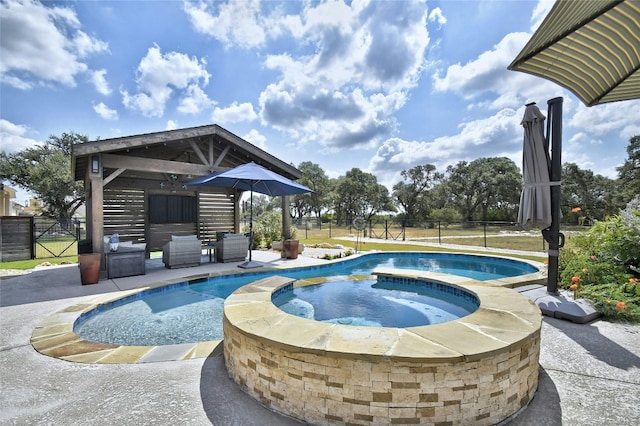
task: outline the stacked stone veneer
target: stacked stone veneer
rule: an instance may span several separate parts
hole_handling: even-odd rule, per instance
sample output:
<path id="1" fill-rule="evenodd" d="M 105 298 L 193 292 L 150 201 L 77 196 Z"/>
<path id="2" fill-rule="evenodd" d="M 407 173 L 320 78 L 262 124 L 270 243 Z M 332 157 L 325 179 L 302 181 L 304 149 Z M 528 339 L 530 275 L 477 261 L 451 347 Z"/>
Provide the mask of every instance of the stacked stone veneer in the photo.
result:
<path id="1" fill-rule="evenodd" d="M 241 288 L 225 301 L 224 352 L 229 375 L 246 391 L 267 407 L 313 424 L 495 424 L 515 413 L 530 402 L 537 388 L 541 317 L 537 307 L 513 291 L 467 280 L 451 278 L 478 295 L 482 305 L 476 313 L 449 323 L 404 329 L 345 326 L 321 323 L 285 314 L 271 303 L 271 294 L 292 280 L 275 276 Z M 503 302 L 489 302 L 502 297 Z"/>

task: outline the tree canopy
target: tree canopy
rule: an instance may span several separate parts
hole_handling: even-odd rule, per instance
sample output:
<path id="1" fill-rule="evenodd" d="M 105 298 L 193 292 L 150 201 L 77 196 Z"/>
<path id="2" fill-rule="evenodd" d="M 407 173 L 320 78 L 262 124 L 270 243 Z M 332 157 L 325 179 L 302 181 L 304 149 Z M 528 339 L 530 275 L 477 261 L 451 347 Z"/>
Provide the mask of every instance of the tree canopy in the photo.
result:
<path id="1" fill-rule="evenodd" d="M 12 154 L 0 153 L 0 178 L 31 192 L 44 203 L 45 210 L 41 213 L 45 216 L 66 220 L 71 218 L 77 209 L 83 204 L 85 199 L 82 183 L 75 181 L 71 168 L 71 158 L 72 146 L 77 143 L 85 143 L 89 140 L 86 136 L 71 132 L 57 136 L 51 135 L 43 145 L 37 145 Z"/>
<path id="2" fill-rule="evenodd" d="M 292 216 L 300 218 L 315 215 L 318 219 L 325 213 L 332 211 L 338 221 L 350 221 L 359 215 L 368 220 L 377 215 L 400 212 L 399 218 L 410 220 L 496 220 L 515 221 L 522 184 L 521 172 L 513 161 L 505 157 L 493 157 L 459 162 L 446 168 L 446 173 L 438 172 L 433 164 L 418 165 L 400 172 L 403 180 L 394 184 L 392 193 L 378 181 L 375 175 L 353 168 L 337 179 L 331 179 L 319 165 L 310 161 L 301 162 L 298 167 L 303 174 L 299 182 L 315 192 L 291 197 L 290 211 Z M 73 132 L 50 136 L 46 142 L 13 154 L 0 153 L 0 178 L 31 192 L 41 199 L 46 208 L 42 215 L 64 219 L 69 219 L 84 202 L 84 193 L 81 182 L 75 182 L 71 167 L 71 154 L 73 144 L 89 142 L 87 137 Z M 615 214 L 640 192 L 640 135 L 631 137 L 627 148 L 628 158 L 617 170 L 620 177 L 616 180 L 597 175 L 572 163 L 564 163 L 562 173 L 562 210 L 566 221 L 586 217 L 600 220 Z M 277 201 L 259 197 L 254 197 L 254 217 L 260 216 L 261 212 L 280 208 Z"/>
<path id="3" fill-rule="evenodd" d="M 448 193 L 448 204 L 457 208 L 462 215 L 465 221 L 473 221 L 476 213 L 480 209 L 482 213 L 481 219 L 487 219 L 487 209 L 492 208 L 517 208 L 522 184 L 522 180 L 519 170 L 513 161 L 505 157 L 498 157 L 494 158 L 480 158 L 471 162 L 462 161 L 453 166 L 447 168 L 446 188 Z"/>
<path id="4" fill-rule="evenodd" d="M 640 135 L 631 137 L 627 149 L 628 158 L 623 165 L 617 168 L 620 184 L 622 189 L 623 201 L 627 202 L 631 200 L 640 193 Z"/>
<path id="5" fill-rule="evenodd" d="M 407 170 L 404 170 L 400 173 L 404 180 L 393 185 L 393 196 L 398 206 L 404 211 L 405 219 L 410 220 L 414 220 L 423 217 L 428 217 L 431 209 L 428 197 L 429 190 L 435 186 L 443 177 L 443 174 L 436 171 L 436 167 L 430 163 L 423 165 L 419 165 Z"/>

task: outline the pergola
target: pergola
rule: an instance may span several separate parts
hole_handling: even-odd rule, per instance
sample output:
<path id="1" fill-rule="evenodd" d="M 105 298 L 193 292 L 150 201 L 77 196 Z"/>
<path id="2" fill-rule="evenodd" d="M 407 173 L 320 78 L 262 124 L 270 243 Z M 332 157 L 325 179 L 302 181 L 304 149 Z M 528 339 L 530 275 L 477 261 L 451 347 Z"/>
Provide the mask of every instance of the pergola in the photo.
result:
<path id="1" fill-rule="evenodd" d="M 147 243 L 147 252 L 160 250 L 172 235 L 197 235 L 202 240 L 213 240 L 217 231 L 240 232 L 240 191 L 224 188 L 192 187 L 184 184 L 192 179 L 252 162 L 294 180 L 301 178 L 301 171 L 217 125 L 203 126 L 109 139 L 74 145 L 72 155 L 72 168 L 76 180 L 84 181 L 87 212 L 87 239 L 91 241 L 93 252 L 103 253 L 103 237 L 118 233 L 121 240 Z M 283 236 L 290 237 L 288 197 L 282 197 Z"/>

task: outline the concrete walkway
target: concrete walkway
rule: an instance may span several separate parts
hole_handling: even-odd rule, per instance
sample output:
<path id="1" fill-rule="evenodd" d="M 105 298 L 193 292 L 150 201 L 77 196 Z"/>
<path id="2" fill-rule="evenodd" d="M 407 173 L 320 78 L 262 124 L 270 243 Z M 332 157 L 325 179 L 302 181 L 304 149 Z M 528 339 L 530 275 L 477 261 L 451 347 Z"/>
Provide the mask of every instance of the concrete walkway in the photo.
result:
<path id="1" fill-rule="evenodd" d="M 196 268 L 165 270 L 157 259 L 147 262 L 147 275 L 102 281 L 96 285 L 81 286 L 78 267 L 74 265 L 38 269 L 26 275 L 1 279 L 0 287 L 0 425 L 178 425 L 292 425 L 298 422 L 269 411 L 247 396 L 228 378 L 223 357 L 143 364 L 78 364 L 44 356 L 36 352 L 29 343 L 32 331 L 44 318 L 66 307 L 90 299 L 96 295 L 139 287 L 147 283 L 178 276 L 196 275 L 218 270 L 236 268 L 237 264 L 204 264 Z M 539 389 L 532 403 L 508 424 L 515 425 L 639 425 L 640 419 L 640 326 L 597 321 L 581 325 L 544 316 L 542 334 Z M 311 264 L 325 261 L 302 256 L 295 260 L 282 260 L 275 252 L 254 252 L 253 259 L 276 266 Z"/>

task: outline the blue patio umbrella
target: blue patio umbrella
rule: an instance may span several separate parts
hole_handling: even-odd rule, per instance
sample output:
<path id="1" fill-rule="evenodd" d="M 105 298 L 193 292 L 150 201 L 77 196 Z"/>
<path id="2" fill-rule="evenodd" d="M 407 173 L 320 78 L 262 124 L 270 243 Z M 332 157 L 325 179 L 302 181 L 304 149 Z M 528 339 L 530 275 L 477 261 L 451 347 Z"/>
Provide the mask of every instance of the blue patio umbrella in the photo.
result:
<path id="1" fill-rule="evenodd" d="M 250 204 L 250 231 L 249 260 L 238 267 L 247 268 L 259 267 L 263 265 L 252 261 L 251 251 L 253 235 L 253 214 L 252 210 L 253 200 L 253 191 L 270 196 L 283 196 L 301 194 L 314 191 L 287 178 L 269 170 L 252 162 L 231 169 L 216 173 L 196 179 L 187 183 L 187 185 L 194 185 L 231 188 L 243 191 L 251 191 Z"/>

